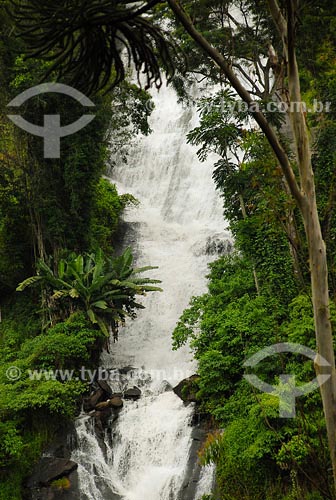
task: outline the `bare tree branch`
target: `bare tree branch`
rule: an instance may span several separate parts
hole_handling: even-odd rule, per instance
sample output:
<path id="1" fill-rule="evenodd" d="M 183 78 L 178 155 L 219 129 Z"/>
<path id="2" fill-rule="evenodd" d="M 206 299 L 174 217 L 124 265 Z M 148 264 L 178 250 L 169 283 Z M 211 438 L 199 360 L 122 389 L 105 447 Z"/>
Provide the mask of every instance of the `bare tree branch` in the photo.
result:
<path id="1" fill-rule="evenodd" d="M 257 104 L 253 100 L 250 94 L 242 84 L 227 62 L 223 57 L 197 30 L 193 24 L 189 16 L 185 11 L 177 0 L 167 0 L 173 11 L 188 33 L 219 67 L 223 72 L 240 97 L 253 109 L 253 104 Z M 264 133 L 276 156 L 281 166 L 293 196 L 299 207 L 303 202 L 303 197 L 299 187 L 294 173 L 288 158 L 273 129 L 270 125 L 261 111 L 255 109 L 252 113 L 256 121 Z"/>

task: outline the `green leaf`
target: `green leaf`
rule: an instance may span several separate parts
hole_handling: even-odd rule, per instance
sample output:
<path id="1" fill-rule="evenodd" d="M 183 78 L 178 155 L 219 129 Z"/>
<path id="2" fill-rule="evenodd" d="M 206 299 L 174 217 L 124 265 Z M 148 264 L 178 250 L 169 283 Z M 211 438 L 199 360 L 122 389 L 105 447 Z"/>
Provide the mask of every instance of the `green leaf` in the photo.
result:
<path id="1" fill-rule="evenodd" d="M 97 322 L 101 330 L 105 337 L 109 338 L 109 332 L 108 328 L 106 324 L 102 319 L 97 317 Z"/>
<path id="2" fill-rule="evenodd" d="M 92 307 L 96 307 L 102 309 L 107 309 L 108 305 L 107 305 L 106 301 L 102 300 L 95 302 L 91 304 Z"/>
<path id="3" fill-rule="evenodd" d="M 22 282 L 17 286 L 16 291 L 22 291 L 27 287 L 31 286 L 38 282 L 42 280 L 42 276 L 34 276 L 29 278 L 28 278 Z"/>
<path id="4" fill-rule="evenodd" d="M 62 259 L 59 261 L 58 268 L 58 275 L 60 279 L 63 279 L 65 271 L 65 263 L 64 259 Z"/>
<path id="5" fill-rule="evenodd" d="M 95 324 L 98 322 L 95 314 L 93 310 L 92 309 L 88 309 L 87 312 L 87 314 L 91 322 Z"/>

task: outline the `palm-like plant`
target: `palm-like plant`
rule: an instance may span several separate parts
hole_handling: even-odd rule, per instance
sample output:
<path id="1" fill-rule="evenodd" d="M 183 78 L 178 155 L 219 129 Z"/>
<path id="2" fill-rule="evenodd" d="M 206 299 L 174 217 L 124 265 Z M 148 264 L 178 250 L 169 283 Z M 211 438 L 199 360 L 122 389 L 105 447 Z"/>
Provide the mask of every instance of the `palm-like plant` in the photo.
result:
<path id="1" fill-rule="evenodd" d="M 161 282 L 160 280 L 139 277 L 138 274 L 156 267 L 148 266 L 136 269 L 132 267 L 133 257 L 130 248 L 127 248 L 123 254 L 118 257 L 112 258 L 106 257 L 100 249 L 95 253 L 80 255 L 72 253 L 66 258 L 60 260 L 55 271 L 41 259 L 37 264 L 37 275 L 28 278 L 18 285 L 17 291 L 22 291 L 28 287 L 41 284 L 47 299 L 48 307 L 55 313 L 54 317 L 63 318 L 77 310 L 84 310 L 92 323 L 97 324 L 105 336 L 109 336 L 109 328 L 111 326 L 115 340 L 117 338 L 119 325 L 124 322 L 127 317 L 135 318 L 136 310 L 145 306 L 136 302 L 136 296 L 143 295 L 151 291 L 162 291 L 159 287 L 153 285 Z"/>

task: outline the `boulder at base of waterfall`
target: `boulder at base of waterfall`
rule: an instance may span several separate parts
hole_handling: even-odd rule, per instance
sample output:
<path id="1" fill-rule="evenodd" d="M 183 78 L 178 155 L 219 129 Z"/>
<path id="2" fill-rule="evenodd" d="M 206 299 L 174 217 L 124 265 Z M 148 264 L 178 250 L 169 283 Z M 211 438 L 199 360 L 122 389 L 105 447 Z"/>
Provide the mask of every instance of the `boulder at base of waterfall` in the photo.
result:
<path id="1" fill-rule="evenodd" d="M 119 409 L 123 407 L 123 402 L 120 396 L 114 396 L 108 401 L 110 402 L 110 406 L 115 409 Z"/>
<path id="2" fill-rule="evenodd" d="M 59 458 L 47 457 L 43 457 L 38 464 L 38 469 L 36 469 L 30 478 L 27 484 L 28 487 L 45 486 L 49 486 L 56 481 L 63 478 L 67 478 L 71 473 L 77 469 L 78 465 L 75 461 Z"/>
<path id="3" fill-rule="evenodd" d="M 95 424 L 95 428 L 96 432 L 104 433 L 104 429 L 108 424 L 109 420 L 112 415 L 112 409 L 110 408 L 106 408 L 104 409 L 95 411 L 93 415 L 94 420 Z"/>
<path id="4" fill-rule="evenodd" d="M 83 407 L 84 411 L 88 412 L 94 409 L 98 403 L 106 399 L 106 394 L 103 389 L 99 387 L 99 388 L 88 397 L 83 399 Z"/>
<path id="5" fill-rule="evenodd" d="M 121 392 L 117 392 L 119 393 L 113 393 L 111 397 L 109 398 L 112 399 L 116 397 L 121 398 L 123 397 L 123 393 Z"/>
<path id="6" fill-rule="evenodd" d="M 195 374 L 181 381 L 177 386 L 172 389 L 178 397 L 187 403 L 194 402 L 198 402 L 197 393 L 199 389 L 198 381 L 200 376 Z"/>
<path id="7" fill-rule="evenodd" d="M 124 398 L 127 399 L 135 400 L 139 399 L 141 395 L 141 391 L 138 387 L 134 386 L 133 387 L 128 389 L 124 392 Z"/>
<path id="8" fill-rule="evenodd" d="M 106 401 L 98 403 L 95 408 L 97 410 L 102 410 L 107 408 L 111 408 L 118 409 L 122 407 L 123 406 L 123 402 L 121 398 L 119 397 L 114 397 L 110 399 L 109 399 Z"/>
<path id="9" fill-rule="evenodd" d="M 119 373 L 123 375 L 127 375 L 130 371 L 135 370 L 135 368 L 129 365 L 119 369 Z"/>
<path id="10" fill-rule="evenodd" d="M 105 392 L 108 398 L 109 398 L 112 396 L 113 392 L 111 388 L 106 381 L 107 380 L 99 379 L 98 378 L 97 383 L 101 389 Z"/>

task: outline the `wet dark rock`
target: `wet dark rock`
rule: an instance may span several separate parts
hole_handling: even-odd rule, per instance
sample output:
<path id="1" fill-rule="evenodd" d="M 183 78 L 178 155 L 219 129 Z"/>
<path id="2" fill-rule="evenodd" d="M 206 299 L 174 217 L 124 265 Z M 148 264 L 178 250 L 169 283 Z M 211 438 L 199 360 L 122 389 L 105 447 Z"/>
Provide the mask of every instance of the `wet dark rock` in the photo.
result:
<path id="1" fill-rule="evenodd" d="M 206 440 L 207 432 L 201 427 L 198 426 L 192 429 L 192 440 L 186 472 L 182 487 L 181 496 L 180 495 L 181 500 L 194 500 L 196 497 L 197 488 L 201 474 L 201 470 L 202 468 L 199 462 L 198 455 L 199 450 L 202 444 Z"/>
<path id="2" fill-rule="evenodd" d="M 53 439 L 48 445 L 44 451 L 45 455 L 37 462 L 33 468 L 31 476 L 25 481 L 23 495 L 23 500 L 80 500 L 78 485 L 77 463 L 70 461 L 71 454 L 74 448 L 78 446 L 76 431 L 73 422 L 63 422 L 56 430 Z M 51 481 L 51 485 L 47 483 Z"/>
<path id="3" fill-rule="evenodd" d="M 107 409 L 111 408 L 111 406 L 109 400 L 101 402 L 96 405 L 95 410 L 97 410 L 98 411 Z"/>
<path id="4" fill-rule="evenodd" d="M 121 398 L 123 397 L 123 393 L 121 392 L 117 392 L 119 393 L 113 393 L 111 397 L 111 399 L 115 398 L 119 397 L 117 398 Z"/>
<path id="5" fill-rule="evenodd" d="M 110 408 L 104 408 L 106 409 L 96 410 L 93 416 L 95 420 L 95 422 L 98 426 L 99 427 L 103 427 L 107 424 L 110 417 L 112 413 L 112 409 Z"/>
<path id="6" fill-rule="evenodd" d="M 174 393 L 182 400 L 187 403 L 194 402 L 198 402 L 197 395 L 199 388 L 198 384 L 199 376 L 195 374 L 181 381 L 178 385 L 173 388 Z"/>
<path id="7" fill-rule="evenodd" d="M 98 489 L 101 494 L 102 498 L 105 500 L 122 500 L 120 499 L 124 498 L 115 493 L 111 491 L 109 487 L 107 487 L 103 480 L 101 480 L 97 475 L 95 482 Z"/>
<path id="8" fill-rule="evenodd" d="M 37 467 L 29 479 L 27 483 L 27 487 L 42 486 L 50 486 L 52 482 L 62 478 L 71 474 L 78 467 L 77 463 L 71 460 L 64 459 L 60 458 L 50 457 L 43 457 L 39 462 Z"/>
<path id="9" fill-rule="evenodd" d="M 122 407 L 123 406 L 123 402 L 121 398 L 119 397 L 114 397 L 110 399 L 109 399 L 106 401 L 98 403 L 95 408 L 97 410 L 101 410 L 109 408 L 113 408 L 118 409 Z"/>
<path id="10" fill-rule="evenodd" d="M 88 397 L 83 399 L 83 407 L 84 411 L 88 412 L 94 409 L 98 403 L 106 399 L 106 395 L 105 391 L 101 388 L 100 387 Z"/>
<path id="11" fill-rule="evenodd" d="M 76 430 L 75 429 L 74 423 L 69 421 L 70 422 L 62 422 L 62 424 L 55 432 L 52 441 L 48 445 L 45 451 L 47 456 L 51 456 L 57 458 L 70 459 L 72 451 L 78 446 Z"/>
<path id="12" fill-rule="evenodd" d="M 123 407 L 123 402 L 121 398 L 122 397 L 117 396 L 113 396 L 109 401 L 111 407 L 115 409 L 119 409 Z"/>
<path id="13" fill-rule="evenodd" d="M 102 390 L 106 393 L 107 397 L 109 397 L 110 398 L 112 396 L 113 392 L 111 388 L 106 381 L 106 380 L 99 379 L 98 378 L 97 383 Z"/>
<path id="14" fill-rule="evenodd" d="M 214 236 L 216 237 L 208 237 L 206 244 L 205 253 L 207 255 L 228 255 L 233 252 L 232 251 L 233 249 L 233 245 L 231 241 L 226 239 L 224 240 L 219 237 Z"/>
<path id="15" fill-rule="evenodd" d="M 123 375 L 125 375 L 129 373 L 131 371 L 135 370 L 135 368 L 129 365 L 125 367 L 119 369 L 119 373 Z"/>
<path id="16" fill-rule="evenodd" d="M 131 388 L 127 389 L 124 393 L 124 398 L 126 399 L 130 399 L 135 400 L 139 399 L 141 395 L 141 391 L 138 387 L 134 386 Z"/>
<path id="17" fill-rule="evenodd" d="M 43 487 L 37 486 L 31 489 L 26 491 L 23 498 L 26 500 L 80 500 L 80 493 L 78 481 L 78 474 L 76 469 L 67 476 L 57 482 L 53 483 L 49 486 Z"/>

